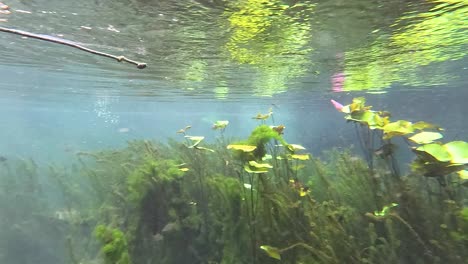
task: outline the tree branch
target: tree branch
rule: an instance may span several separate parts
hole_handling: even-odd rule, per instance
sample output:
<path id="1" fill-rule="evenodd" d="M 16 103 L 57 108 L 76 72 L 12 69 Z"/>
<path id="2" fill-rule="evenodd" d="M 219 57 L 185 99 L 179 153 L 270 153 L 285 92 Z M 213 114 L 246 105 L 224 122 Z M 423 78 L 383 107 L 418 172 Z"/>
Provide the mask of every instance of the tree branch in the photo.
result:
<path id="1" fill-rule="evenodd" d="M 145 63 L 139 62 L 129 59 L 124 56 L 117 56 L 110 54 L 98 51 L 82 46 L 75 42 L 68 40 L 47 35 L 39 34 L 32 33 L 21 30 L 12 29 L 10 28 L 0 27 L 0 31 L 14 34 L 18 35 L 37 39 L 51 42 L 68 46 L 82 50 L 93 54 L 110 58 L 117 60 L 119 62 L 124 61 L 136 65 L 138 69 L 142 69 L 146 68 L 147 64 Z"/>

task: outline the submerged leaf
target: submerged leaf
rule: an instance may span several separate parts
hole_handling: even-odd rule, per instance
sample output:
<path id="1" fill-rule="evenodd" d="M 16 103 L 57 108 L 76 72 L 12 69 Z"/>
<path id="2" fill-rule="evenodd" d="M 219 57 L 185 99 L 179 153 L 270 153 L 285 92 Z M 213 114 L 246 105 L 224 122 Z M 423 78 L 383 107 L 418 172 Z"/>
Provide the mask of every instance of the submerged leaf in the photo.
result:
<path id="1" fill-rule="evenodd" d="M 211 149 L 204 147 L 196 146 L 193 148 L 200 150 L 204 150 L 212 152 L 216 152 L 212 149 Z"/>
<path id="2" fill-rule="evenodd" d="M 227 146 L 227 149 L 242 150 L 240 151 L 246 152 L 250 152 L 254 151 L 257 147 L 256 146 L 248 145 L 235 144 L 231 144 Z"/>
<path id="3" fill-rule="evenodd" d="M 301 187 L 299 191 L 299 195 L 302 197 L 306 196 L 309 192 L 310 194 L 310 189 L 307 187 Z"/>
<path id="4" fill-rule="evenodd" d="M 249 173 L 259 174 L 263 173 L 267 173 L 268 172 L 268 168 L 259 168 L 251 166 L 250 167 L 247 163 L 245 166 L 244 164 L 244 170 Z"/>
<path id="5" fill-rule="evenodd" d="M 229 121 L 225 120 L 220 120 L 222 121 L 217 121 L 213 124 L 212 129 L 216 130 L 221 129 L 225 129 L 229 123 Z"/>
<path id="6" fill-rule="evenodd" d="M 279 260 L 281 260 L 280 250 L 278 248 L 266 245 L 263 245 L 259 247 L 268 254 L 269 257 Z"/>
<path id="7" fill-rule="evenodd" d="M 301 145 L 297 144 L 289 144 L 288 147 L 290 149 L 293 151 L 302 150 L 306 150 L 306 148 Z"/>
<path id="8" fill-rule="evenodd" d="M 414 143 L 421 144 L 426 144 L 431 143 L 434 141 L 443 137 L 443 135 L 437 132 L 421 132 L 419 133 L 418 133 L 409 138 L 409 140 L 413 141 Z"/>
<path id="9" fill-rule="evenodd" d="M 255 161 L 249 161 L 249 165 L 256 168 L 273 168 L 273 166 L 267 163 L 258 163 Z"/>
<path id="10" fill-rule="evenodd" d="M 197 146 L 204 138 L 203 136 L 186 136 L 184 137 L 192 141 L 194 143 L 188 148 L 193 148 Z"/>
<path id="11" fill-rule="evenodd" d="M 293 159 L 302 160 L 309 160 L 310 157 L 309 154 L 293 154 L 289 156 Z"/>
<path id="12" fill-rule="evenodd" d="M 388 214 L 391 208 L 398 206 L 398 204 L 397 203 L 393 203 L 387 206 L 384 206 L 382 210 L 380 212 L 378 211 L 374 211 L 374 215 L 377 216 L 382 217 L 386 217 Z"/>

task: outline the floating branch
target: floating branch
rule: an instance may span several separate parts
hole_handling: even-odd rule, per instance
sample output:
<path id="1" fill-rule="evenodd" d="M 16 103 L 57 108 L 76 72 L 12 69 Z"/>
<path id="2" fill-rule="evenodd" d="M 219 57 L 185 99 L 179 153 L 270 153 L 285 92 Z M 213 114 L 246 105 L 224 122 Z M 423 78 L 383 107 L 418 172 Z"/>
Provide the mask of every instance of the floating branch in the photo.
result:
<path id="1" fill-rule="evenodd" d="M 38 39 L 51 42 L 69 46 L 97 55 L 111 58 L 120 62 L 124 61 L 136 65 L 138 69 L 142 69 L 146 68 L 147 64 L 139 62 L 129 59 L 124 56 L 117 56 L 87 48 L 78 44 L 78 43 L 68 40 L 47 35 L 41 34 L 37 34 L 28 32 L 21 30 L 12 29 L 10 28 L 0 27 L 0 31 L 15 34 L 22 36 Z"/>

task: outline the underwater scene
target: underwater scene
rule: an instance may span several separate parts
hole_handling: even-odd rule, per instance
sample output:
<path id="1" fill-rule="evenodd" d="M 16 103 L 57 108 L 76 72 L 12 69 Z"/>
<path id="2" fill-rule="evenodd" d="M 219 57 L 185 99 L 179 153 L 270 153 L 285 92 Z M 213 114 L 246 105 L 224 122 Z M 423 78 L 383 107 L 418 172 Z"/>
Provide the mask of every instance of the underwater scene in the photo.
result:
<path id="1" fill-rule="evenodd" d="M 117 0 L 0 0 L 0 225 L 0 264 L 359 264 L 385 264 L 468 263 L 468 0 Z"/>

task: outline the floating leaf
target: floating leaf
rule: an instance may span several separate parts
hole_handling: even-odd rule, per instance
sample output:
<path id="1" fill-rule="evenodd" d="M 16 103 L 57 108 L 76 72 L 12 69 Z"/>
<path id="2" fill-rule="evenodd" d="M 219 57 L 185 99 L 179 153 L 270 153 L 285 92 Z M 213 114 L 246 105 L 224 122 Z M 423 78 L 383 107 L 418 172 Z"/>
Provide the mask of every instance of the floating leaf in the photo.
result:
<path id="1" fill-rule="evenodd" d="M 349 105 L 350 109 L 351 112 L 360 111 L 366 111 L 370 109 L 372 107 L 366 107 L 365 105 L 366 99 L 363 97 L 359 97 L 357 98 L 353 98 L 352 102 L 353 103 Z"/>
<path id="2" fill-rule="evenodd" d="M 428 154 L 437 160 L 443 162 L 447 162 L 451 161 L 452 158 L 450 154 L 444 146 L 436 143 L 430 143 L 432 144 L 427 144 L 419 147 L 415 149 L 416 151 L 423 152 Z"/>
<path id="3" fill-rule="evenodd" d="M 244 152 L 250 152 L 254 151 L 257 147 L 256 146 L 248 145 L 234 144 L 230 144 L 232 145 L 228 145 L 227 148 L 228 149 L 240 150 Z"/>
<path id="4" fill-rule="evenodd" d="M 468 170 L 461 170 L 457 172 L 459 174 L 459 178 L 463 180 L 468 180 Z"/>
<path id="5" fill-rule="evenodd" d="M 443 137 L 443 135 L 437 132 L 419 132 L 408 139 L 418 144 L 426 144 L 431 143 L 434 141 Z"/>
<path id="6" fill-rule="evenodd" d="M 189 171 L 189 168 L 179 168 L 180 171 L 185 172 Z"/>
<path id="7" fill-rule="evenodd" d="M 453 141 L 444 145 L 445 149 L 450 153 L 451 157 L 451 158 L 450 162 L 456 164 L 467 164 L 468 162 L 468 143 L 464 141 Z"/>
<path id="8" fill-rule="evenodd" d="M 391 137 L 404 135 L 409 134 L 414 132 L 414 129 L 411 122 L 404 120 L 398 120 L 398 121 L 386 124 L 383 128 L 384 132 L 384 139 L 390 139 Z"/>
<path id="9" fill-rule="evenodd" d="M 268 154 L 266 154 L 262 159 L 263 161 L 272 159 L 272 155 Z"/>
<path id="10" fill-rule="evenodd" d="M 310 156 L 309 158 L 309 154 L 293 154 L 289 156 L 293 159 L 302 160 L 309 160 Z"/>
<path id="11" fill-rule="evenodd" d="M 222 121 L 217 121 L 213 124 L 212 129 L 218 130 L 219 129 L 225 129 L 229 123 L 229 121 L 225 120 L 220 120 Z"/>
<path id="12" fill-rule="evenodd" d="M 420 121 L 413 124 L 412 127 L 417 130 L 432 129 L 443 130 L 443 129 L 438 126 L 435 125 L 427 122 L 421 121 Z"/>
<path id="13" fill-rule="evenodd" d="M 248 189 L 252 189 L 252 188 L 251 184 L 244 183 L 244 187 Z"/>
<path id="14" fill-rule="evenodd" d="M 278 248 L 266 245 L 263 245 L 259 247 L 268 254 L 269 257 L 279 260 L 281 260 L 280 250 Z"/>

